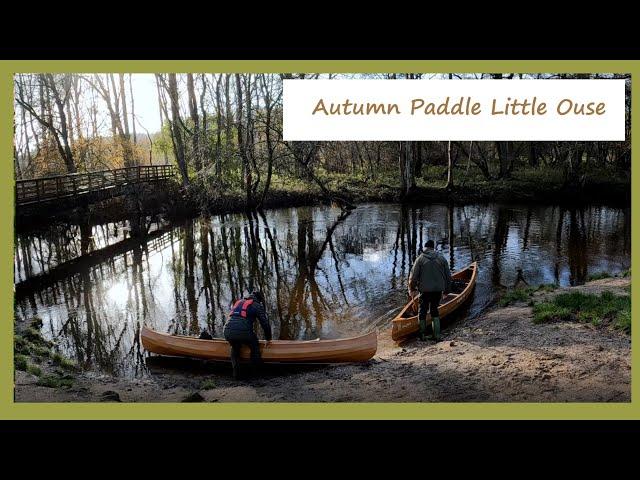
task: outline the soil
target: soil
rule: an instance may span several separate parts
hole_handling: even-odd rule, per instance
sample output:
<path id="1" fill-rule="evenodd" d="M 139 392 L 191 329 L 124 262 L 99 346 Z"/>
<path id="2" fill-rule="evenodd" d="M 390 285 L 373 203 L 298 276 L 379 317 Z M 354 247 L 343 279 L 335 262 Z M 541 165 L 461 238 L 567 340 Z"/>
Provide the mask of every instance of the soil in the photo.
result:
<path id="1" fill-rule="evenodd" d="M 524 303 L 495 308 L 476 318 L 456 321 L 453 325 L 444 325 L 442 342 L 411 340 L 400 346 L 392 342 L 387 327 L 379 332 L 379 351 L 369 363 L 355 365 L 298 367 L 268 366 L 259 377 L 233 381 L 229 365 L 189 360 L 155 357 L 148 359 L 149 375 L 141 379 L 120 379 L 90 372 L 78 374 L 71 388 L 50 388 L 36 385 L 37 377 L 24 372 L 16 371 L 15 400 L 21 402 L 93 402 L 106 401 L 139 402 L 518 402 L 629 402 L 631 372 L 630 335 L 610 327 L 571 322 L 556 322 L 534 325 L 531 307 Z M 590 293 L 607 291 L 628 296 L 629 278 L 608 278 L 569 288 Z M 559 289 L 551 293 L 535 293 L 536 301 L 569 289 Z"/>

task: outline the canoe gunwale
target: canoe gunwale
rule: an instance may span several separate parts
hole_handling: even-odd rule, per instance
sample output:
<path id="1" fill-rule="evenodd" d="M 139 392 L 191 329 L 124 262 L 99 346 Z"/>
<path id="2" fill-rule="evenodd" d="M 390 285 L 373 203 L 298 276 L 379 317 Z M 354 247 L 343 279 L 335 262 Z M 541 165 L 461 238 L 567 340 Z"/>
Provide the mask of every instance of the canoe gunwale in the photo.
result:
<path id="1" fill-rule="evenodd" d="M 273 340 L 267 347 L 265 341 L 260 342 L 263 361 L 267 363 L 306 364 L 346 363 L 367 361 L 374 356 L 377 350 L 377 332 L 373 331 L 363 335 L 339 339 L 298 341 L 290 340 Z M 196 358 L 215 361 L 230 361 L 230 347 L 227 341 L 223 339 L 202 339 L 185 336 L 176 336 L 155 331 L 145 326 L 140 333 L 143 346 L 148 352 L 170 356 Z M 242 358 L 248 358 L 249 354 L 248 347 L 243 347 L 241 354 Z"/>

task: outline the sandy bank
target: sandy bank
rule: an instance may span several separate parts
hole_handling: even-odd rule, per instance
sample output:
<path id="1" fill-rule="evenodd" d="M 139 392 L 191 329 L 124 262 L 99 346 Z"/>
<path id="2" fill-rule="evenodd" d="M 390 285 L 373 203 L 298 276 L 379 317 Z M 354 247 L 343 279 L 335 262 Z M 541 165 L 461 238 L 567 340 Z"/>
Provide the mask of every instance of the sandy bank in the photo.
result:
<path id="1" fill-rule="evenodd" d="M 17 371 L 15 393 L 16 401 L 43 402 L 72 401 L 179 402 L 196 393 L 195 401 L 217 402 L 550 402 L 630 402 L 631 354 L 630 335 L 609 327 L 571 322 L 556 322 L 534 325 L 531 307 L 524 303 L 491 310 L 472 320 L 461 319 L 452 325 L 445 325 L 442 343 L 411 341 L 401 347 L 393 343 L 387 330 L 380 330 L 378 354 L 368 364 L 319 367 L 269 367 L 261 377 L 237 382 L 232 380 L 229 367 L 188 360 L 155 358 L 149 361 L 150 375 L 145 379 L 125 380 L 88 372 L 78 375 L 72 388 L 50 388 L 36 385 L 36 376 Z M 629 278 L 609 278 L 570 288 L 590 293 L 606 291 L 628 295 Z M 549 297 L 570 289 L 560 289 L 552 293 L 536 293 L 534 298 Z"/>

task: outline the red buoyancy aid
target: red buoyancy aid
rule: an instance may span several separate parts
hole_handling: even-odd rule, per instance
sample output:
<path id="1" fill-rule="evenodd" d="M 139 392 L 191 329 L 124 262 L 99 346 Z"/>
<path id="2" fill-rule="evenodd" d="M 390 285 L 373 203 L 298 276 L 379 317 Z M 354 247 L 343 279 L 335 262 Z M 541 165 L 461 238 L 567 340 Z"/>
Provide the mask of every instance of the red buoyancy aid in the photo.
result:
<path id="1" fill-rule="evenodd" d="M 231 310 L 229 316 L 235 315 L 239 315 L 243 318 L 247 318 L 247 308 L 255 301 L 252 299 L 241 299 L 236 301 Z"/>

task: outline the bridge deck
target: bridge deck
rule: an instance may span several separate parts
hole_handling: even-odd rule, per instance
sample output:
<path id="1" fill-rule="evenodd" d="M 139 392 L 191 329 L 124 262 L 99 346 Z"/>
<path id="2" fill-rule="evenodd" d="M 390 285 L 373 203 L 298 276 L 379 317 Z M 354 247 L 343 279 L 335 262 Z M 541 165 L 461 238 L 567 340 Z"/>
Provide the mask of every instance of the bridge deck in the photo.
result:
<path id="1" fill-rule="evenodd" d="M 111 191 L 115 192 L 124 186 L 142 183 L 150 183 L 174 178 L 175 172 L 173 165 L 147 165 L 115 169 L 37 178 L 16 181 L 16 207 L 27 207 L 57 200 L 69 200 L 85 198 L 98 193 L 105 194 Z"/>

